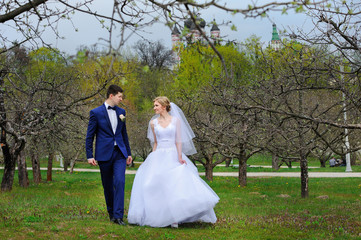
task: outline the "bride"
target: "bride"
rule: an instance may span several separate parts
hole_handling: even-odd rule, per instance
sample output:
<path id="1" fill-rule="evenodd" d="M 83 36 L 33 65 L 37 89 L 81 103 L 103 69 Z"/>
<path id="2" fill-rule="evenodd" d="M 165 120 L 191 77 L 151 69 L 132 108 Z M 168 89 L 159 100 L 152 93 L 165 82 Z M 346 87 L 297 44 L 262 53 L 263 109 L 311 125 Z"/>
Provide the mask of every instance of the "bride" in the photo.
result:
<path id="1" fill-rule="evenodd" d="M 156 114 L 150 121 L 148 129 L 148 137 L 153 147 L 153 152 L 150 153 L 144 162 L 139 168 L 136 174 L 133 184 L 128 215 L 128 222 L 131 224 L 145 225 L 153 227 L 165 227 L 170 225 L 177 228 L 179 223 L 199 221 L 215 223 L 217 219 L 213 209 L 219 200 L 217 194 L 199 177 L 197 169 L 191 161 L 185 156 L 196 153 L 192 140 L 194 134 L 187 121 L 181 109 L 169 101 L 167 97 L 158 97 L 153 100 L 154 104 L 154 110 Z"/>

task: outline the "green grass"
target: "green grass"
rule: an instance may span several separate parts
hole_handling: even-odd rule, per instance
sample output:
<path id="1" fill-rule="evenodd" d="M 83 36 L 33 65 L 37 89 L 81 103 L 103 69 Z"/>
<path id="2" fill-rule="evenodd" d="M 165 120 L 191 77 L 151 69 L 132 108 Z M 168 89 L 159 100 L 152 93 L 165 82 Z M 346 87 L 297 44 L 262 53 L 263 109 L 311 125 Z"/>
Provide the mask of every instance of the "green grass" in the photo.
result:
<path id="1" fill-rule="evenodd" d="M 16 177 L 13 191 L 0 193 L 0 239 L 176 239 L 361 239 L 361 178 L 341 178 L 329 179 L 313 178 L 309 179 L 310 195 L 308 199 L 300 199 L 300 180 L 296 178 L 248 178 L 248 186 L 242 188 L 237 186 L 237 177 L 216 177 L 208 184 L 219 194 L 220 200 L 215 209 L 218 220 L 216 224 L 194 223 L 182 224 L 179 229 L 142 227 L 131 225 L 121 227 L 109 222 L 106 211 L 99 173 L 85 173 L 76 172 L 72 175 L 58 171 L 53 174 L 53 182 L 36 185 L 32 184 L 26 190 L 18 186 Z M 128 208 L 130 193 L 134 175 L 126 175 L 126 209 Z M 285 193 L 290 197 L 280 197 Z M 325 199 L 317 197 L 328 195 Z M 1 178 L 4 170 L 0 170 Z"/>
<path id="2" fill-rule="evenodd" d="M 248 167 L 246 172 L 300 172 L 300 168 L 299 167 L 287 168 L 280 168 L 279 170 L 275 170 L 271 168 L 259 167 Z M 333 168 L 326 166 L 328 167 L 322 168 L 309 168 L 309 172 L 345 172 L 346 168 L 347 167 L 333 167 Z M 221 167 L 216 167 L 214 168 L 214 172 L 238 172 L 238 167 L 225 167 L 219 166 Z M 355 172 L 361 172 L 361 165 L 356 165 L 358 166 L 352 166 L 352 171 Z M 199 171 L 200 172 L 204 172 L 205 168 L 202 166 L 197 166 Z"/>
<path id="3" fill-rule="evenodd" d="M 250 167 L 246 170 L 249 172 L 276 172 L 272 168 L 258 167 L 260 165 L 267 166 L 271 166 L 272 163 L 271 156 L 263 154 L 256 154 L 251 157 L 247 162 L 248 165 L 257 165 L 257 167 Z M 308 158 L 309 162 L 308 165 L 310 166 L 309 171 L 326 172 L 344 172 L 346 169 L 346 167 L 338 167 L 330 168 L 327 161 L 325 168 L 321 168 L 319 160 L 315 158 Z M 225 167 L 224 164 L 226 163 L 223 163 L 218 166 L 214 168 L 214 172 L 237 172 L 239 168 L 235 167 Z M 292 168 L 280 168 L 277 172 L 299 172 L 299 162 L 292 162 Z M 95 169 L 91 166 L 85 161 L 76 161 L 75 169 L 76 168 Z M 354 172 L 361 172 L 361 163 L 357 161 L 357 165 L 351 167 Z M 135 167 L 128 169 L 136 170 L 139 166 L 143 159 L 137 158 L 135 163 Z M 40 161 L 41 167 L 47 167 L 47 158 L 41 158 Z M 53 160 L 53 168 L 61 168 L 59 161 Z M 197 162 L 198 167 L 198 171 L 203 172 L 205 171 L 204 167 Z M 237 165 L 239 160 L 233 159 L 233 164 Z M 30 160 L 27 160 L 27 166 L 31 166 Z M 283 166 L 287 166 L 284 163 Z"/>

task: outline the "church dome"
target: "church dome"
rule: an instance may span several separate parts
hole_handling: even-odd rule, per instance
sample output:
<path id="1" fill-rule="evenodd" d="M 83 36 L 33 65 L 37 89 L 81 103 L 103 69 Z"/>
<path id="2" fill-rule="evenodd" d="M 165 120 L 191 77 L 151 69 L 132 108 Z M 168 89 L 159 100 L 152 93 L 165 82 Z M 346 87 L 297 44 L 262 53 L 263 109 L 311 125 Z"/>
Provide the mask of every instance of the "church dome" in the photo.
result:
<path id="1" fill-rule="evenodd" d="M 190 18 L 188 18 L 184 23 L 184 27 L 185 27 L 191 30 L 196 29 L 196 27 L 192 19 Z M 197 17 L 196 20 L 197 24 L 202 28 L 204 28 L 206 24 L 205 20 L 202 18 Z"/>

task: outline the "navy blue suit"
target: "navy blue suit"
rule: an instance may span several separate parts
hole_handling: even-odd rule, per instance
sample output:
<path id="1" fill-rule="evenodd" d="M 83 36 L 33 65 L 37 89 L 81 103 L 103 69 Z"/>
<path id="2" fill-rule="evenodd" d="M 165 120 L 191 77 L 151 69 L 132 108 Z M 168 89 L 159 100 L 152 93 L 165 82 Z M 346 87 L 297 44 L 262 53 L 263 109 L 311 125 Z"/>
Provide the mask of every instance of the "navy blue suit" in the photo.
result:
<path id="1" fill-rule="evenodd" d="M 123 219 L 124 209 L 124 195 L 126 158 L 131 155 L 125 121 L 123 123 L 119 117 L 122 113 L 125 117 L 125 110 L 116 106 L 117 126 L 115 133 L 113 131 L 107 110 L 104 104 L 90 111 L 90 115 L 86 139 L 86 151 L 87 159 L 94 158 L 97 160 L 100 168 L 102 182 L 107 208 L 110 217 Z M 93 144 L 94 138 L 96 138 L 95 149 L 95 158 L 93 155 Z"/>

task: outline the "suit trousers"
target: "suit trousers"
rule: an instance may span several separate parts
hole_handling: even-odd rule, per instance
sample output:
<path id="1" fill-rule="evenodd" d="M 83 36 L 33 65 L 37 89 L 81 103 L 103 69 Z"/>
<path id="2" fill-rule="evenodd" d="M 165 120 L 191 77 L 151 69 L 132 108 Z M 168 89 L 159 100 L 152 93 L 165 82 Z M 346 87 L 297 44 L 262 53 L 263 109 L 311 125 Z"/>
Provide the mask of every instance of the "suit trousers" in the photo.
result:
<path id="1" fill-rule="evenodd" d="M 115 217 L 113 218 L 119 219 L 117 218 L 123 219 L 124 211 L 124 198 L 125 178 L 126 160 L 124 156 L 120 150 L 118 146 L 115 146 L 110 160 L 106 161 L 98 161 L 104 193 L 107 209 L 110 218 Z"/>

